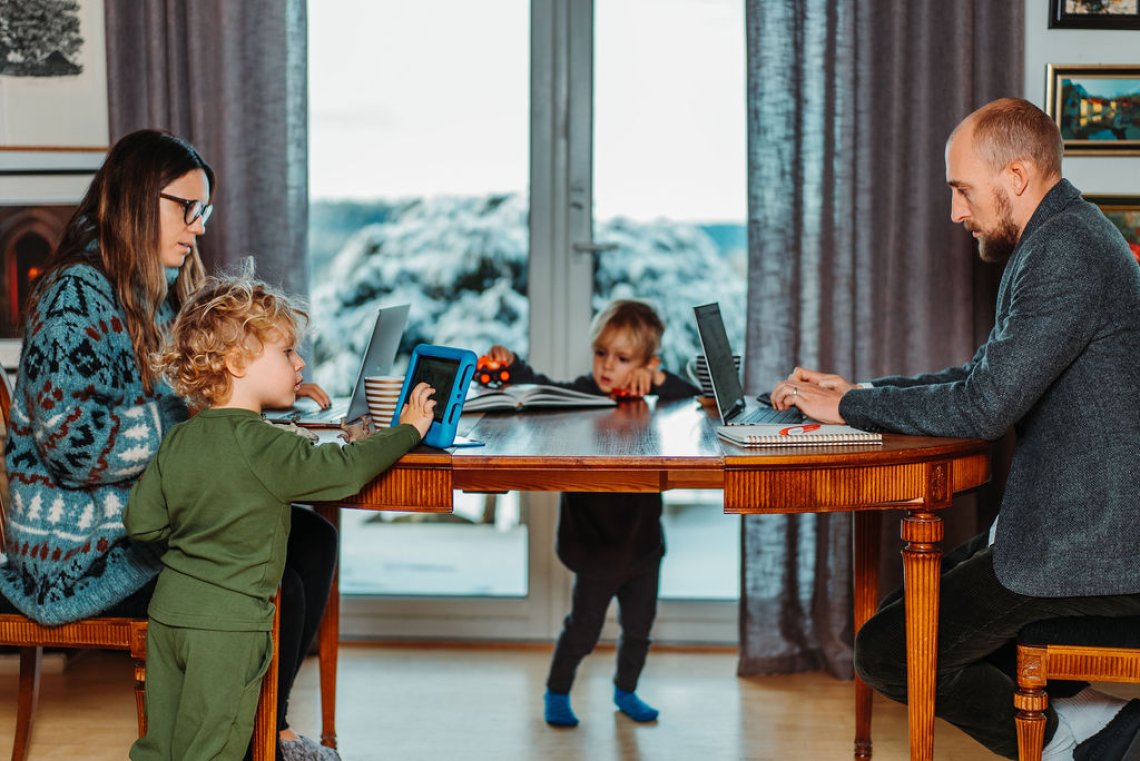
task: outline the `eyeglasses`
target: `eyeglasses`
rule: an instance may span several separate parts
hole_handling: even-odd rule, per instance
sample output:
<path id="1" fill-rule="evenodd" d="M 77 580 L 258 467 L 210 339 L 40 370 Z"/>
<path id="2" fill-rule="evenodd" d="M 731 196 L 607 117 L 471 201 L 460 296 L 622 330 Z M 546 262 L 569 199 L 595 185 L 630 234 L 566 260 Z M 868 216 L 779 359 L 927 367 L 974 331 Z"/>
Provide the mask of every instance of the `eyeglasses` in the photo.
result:
<path id="1" fill-rule="evenodd" d="M 202 201 L 185 199 L 164 193 L 159 193 L 160 197 L 167 200 L 175 202 L 183 206 L 184 212 L 184 219 L 187 226 L 191 225 L 200 218 L 203 226 L 205 226 L 214 208 L 212 204 L 203 203 Z"/>

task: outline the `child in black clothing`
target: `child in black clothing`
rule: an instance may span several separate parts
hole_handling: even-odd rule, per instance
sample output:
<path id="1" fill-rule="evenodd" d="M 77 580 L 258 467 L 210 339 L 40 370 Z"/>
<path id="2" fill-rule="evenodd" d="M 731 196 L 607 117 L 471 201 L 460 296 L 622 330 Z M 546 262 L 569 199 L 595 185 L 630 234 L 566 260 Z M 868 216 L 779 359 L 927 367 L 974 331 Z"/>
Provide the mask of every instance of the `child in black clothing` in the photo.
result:
<path id="1" fill-rule="evenodd" d="M 660 565 L 665 549 L 661 523 L 662 501 L 660 494 L 626 493 L 567 493 L 562 495 L 557 541 L 557 555 L 575 575 L 571 609 L 555 649 L 544 696 L 545 721 L 553 726 L 575 726 L 579 723 L 570 705 L 569 692 L 579 663 L 597 644 L 611 598 L 618 597 L 621 636 L 618 644 L 614 702 L 621 711 L 639 723 L 656 720 L 659 712 L 636 696 L 636 688 L 650 645 L 649 635 L 656 612 Z M 557 382 L 535 372 L 505 347 L 493 346 L 489 353 L 491 358 L 508 366 L 511 382 L 550 384 L 601 395 L 639 397 L 650 393 L 666 399 L 697 395 L 698 389 L 678 377 L 660 369 L 657 353 L 665 326 L 651 306 L 639 301 L 617 300 L 596 317 L 591 334 L 594 353 L 592 372 L 571 382 Z"/>

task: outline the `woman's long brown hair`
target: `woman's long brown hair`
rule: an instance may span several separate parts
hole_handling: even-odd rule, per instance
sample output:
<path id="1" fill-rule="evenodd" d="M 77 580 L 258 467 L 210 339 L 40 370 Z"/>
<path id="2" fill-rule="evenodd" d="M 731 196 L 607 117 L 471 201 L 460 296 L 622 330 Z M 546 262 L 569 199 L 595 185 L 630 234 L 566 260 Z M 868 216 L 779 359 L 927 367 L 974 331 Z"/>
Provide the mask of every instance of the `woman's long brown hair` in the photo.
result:
<path id="1" fill-rule="evenodd" d="M 168 296 L 176 310 L 201 284 L 205 273 L 196 245 L 181 267 L 170 294 L 160 256 L 160 191 L 191 171 L 201 169 L 206 175 L 211 196 L 215 190 L 215 174 L 189 142 L 168 133 L 155 130 L 142 130 L 126 135 L 113 146 L 66 227 L 60 243 L 49 258 L 27 305 L 30 320 L 41 298 L 65 267 L 85 263 L 102 271 L 111 282 L 126 317 L 126 324 L 145 392 L 152 394 L 156 378 L 148 357 L 161 347 L 162 339 L 157 323 L 157 312 Z"/>

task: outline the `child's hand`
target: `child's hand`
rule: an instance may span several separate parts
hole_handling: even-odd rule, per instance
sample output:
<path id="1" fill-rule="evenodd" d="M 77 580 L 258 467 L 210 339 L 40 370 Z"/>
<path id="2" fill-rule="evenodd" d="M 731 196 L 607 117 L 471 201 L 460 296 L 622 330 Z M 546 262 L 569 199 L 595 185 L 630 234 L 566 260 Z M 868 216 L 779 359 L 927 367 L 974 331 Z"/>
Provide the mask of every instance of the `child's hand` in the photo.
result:
<path id="1" fill-rule="evenodd" d="M 500 345 L 493 345 L 487 353 L 492 360 L 500 363 L 505 367 L 511 365 L 515 360 L 515 355 L 507 347 Z"/>
<path id="2" fill-rule="evenodd" d="M 436 390 L 426 383 L 420 382 L 410 393 L 400 414 L 399 423 L 412 425 L 419 431 L 421 438 L 425 436 L 433 421 L 433 412 L 437 402 L 432 398 Z"/>
<path id="3" fill-rule="evenodd" d="M 644 396 L 650 392 L 653 386 L 662 384 L 666 380 L 663 371 L 646 366 L 632 371 L 629 378 L 629 382 L 624 390 L 627 396 L 634 397 Z"/>
<path id="4" fill-rule="evenodd" d="M 297 392 L 298 397 L 304 396 L 311 398 L 319 405 L 322 410 L 330 407 L 331 403 L 331 399 L 320 385 L 308 383 L 302 383 Z"/>

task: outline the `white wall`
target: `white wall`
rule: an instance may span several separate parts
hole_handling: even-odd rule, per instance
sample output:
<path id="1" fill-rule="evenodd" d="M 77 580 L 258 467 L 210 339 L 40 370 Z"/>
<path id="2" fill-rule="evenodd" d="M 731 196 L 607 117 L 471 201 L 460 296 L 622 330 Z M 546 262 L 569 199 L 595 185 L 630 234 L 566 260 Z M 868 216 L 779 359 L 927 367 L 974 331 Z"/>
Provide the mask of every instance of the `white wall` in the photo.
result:
<path id="1" fill-rule="evenodd" d="M 1040 107 L 1045 108 L 1046 86 L 1046 68 L 1048 64 L 1125 64 L 1140 65 L 1140 30 L 1124 30 L 1048 29 L 1049 0 L 1025 0 L 1025 66 L 1024 97 Z M 1076 156 L 1063 159 L 1063 175 L 1086 194 L 1140 194 L 1140 157 L 1104 157 Z"/>

